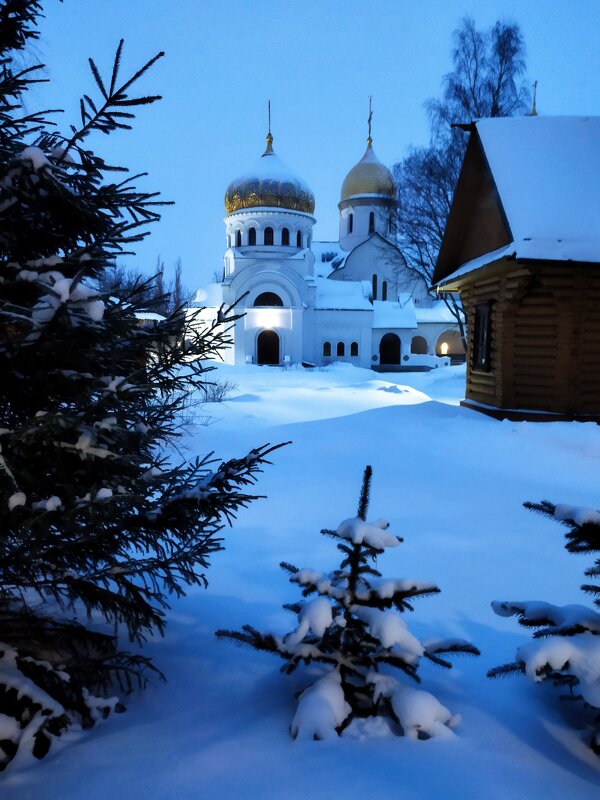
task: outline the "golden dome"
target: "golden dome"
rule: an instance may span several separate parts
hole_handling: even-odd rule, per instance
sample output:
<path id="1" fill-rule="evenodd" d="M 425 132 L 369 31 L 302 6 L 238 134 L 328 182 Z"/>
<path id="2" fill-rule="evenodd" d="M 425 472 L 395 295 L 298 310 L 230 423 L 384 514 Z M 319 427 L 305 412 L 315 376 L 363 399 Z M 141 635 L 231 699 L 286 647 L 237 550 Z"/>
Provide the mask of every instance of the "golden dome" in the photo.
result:
<path id="1" fill-rule="evenodd" d="M 367 141 L 367 148 L 362 158 L 347 174 L 342 185 L 340 201 L 344 201 L 356 196 L 365 195 L 377 195 L 389 197 L 395 197 L 395 185 L 391 172 L 376 156 L 372 147 L 372 141 L 370 136 Z"/>
<path id="2" fill-rule="evenodd" d="M 228 215 L 242 209 L 260 207 L 275 207 L 312 214 L 315 207 L 314 195 L 308 186 L 287 167 L 275 153 L 272 147 L 273 138 L 269 132 L 267 139 L 267 148 L 255 166 L 246 174 L 238 177 L 229 184 L 225 196 L 225 208 Z"/>

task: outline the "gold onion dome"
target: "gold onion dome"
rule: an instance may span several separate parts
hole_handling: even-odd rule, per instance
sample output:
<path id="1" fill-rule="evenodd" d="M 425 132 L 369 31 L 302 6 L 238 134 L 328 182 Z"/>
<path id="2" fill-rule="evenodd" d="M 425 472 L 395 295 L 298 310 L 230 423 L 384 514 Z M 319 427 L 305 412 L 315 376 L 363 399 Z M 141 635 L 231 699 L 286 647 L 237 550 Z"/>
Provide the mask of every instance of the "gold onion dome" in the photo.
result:
<path id="1" fill-rule="evenodd" d="M 275 207 L 312 214 L 315 207 L 314 196 L 308 185 L 293 173 L 282 161 L 272 149 L 273 136 L 269 133 L 267 137 L 267 146 L 262 156 L 249 172 L 233 180 L 228 186 L 225 196 L 225 209 L 228 214 L 244 209 L 259 207 Z"/>
<path id="2" fill-rule="evenodd" d="M 344 201 L 356 196 L 365 195 L 376 195 L 390 197 L 395 197 L 395 184 L 390 170 L 380 162 L 373 150 L 371 136 L 367 141 L 367 148 L 362 158 L 347 174 L 342 185 L 340 201 Z"/>

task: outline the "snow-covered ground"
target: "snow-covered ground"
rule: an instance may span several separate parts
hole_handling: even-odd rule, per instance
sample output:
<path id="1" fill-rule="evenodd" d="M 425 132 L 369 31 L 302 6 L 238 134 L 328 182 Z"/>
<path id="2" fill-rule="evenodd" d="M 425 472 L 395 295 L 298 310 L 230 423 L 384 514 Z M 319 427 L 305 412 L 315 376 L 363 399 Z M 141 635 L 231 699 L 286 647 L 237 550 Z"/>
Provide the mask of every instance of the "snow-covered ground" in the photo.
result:
<path id="1" fill-rule="evenodd" d="M 67 747 L 23 771 L 12 769 L 0 779 L 1 800 L 92 800 L 142 797 L 160 800 L 252 798 L 285 800 L 474 798 L 570 798 L 597 798 L 600 761 L 579 742 L 574 706 L 560 702 L 551 687 L 535 685 L 523 677 L 491 681 L 484 676 L 489 668 L 513 660 L 517 647 L 531 639 L 515 620 L 495 616 L 490 601 L 543 599 L 557 604 L 586 602 L 578 588 L 589 561 L 565 553 L 560 527 L 521 508 L 522 501 L 548 499 L 554 502 L 599 507 L 600 428 L 594 424 L 500 422 L 458 406 L 464 390 L 464 368 L 447 368 L 428 373 L 381 375 L 339 364 L 324 370 L 219 367 L 218 377 L 238 384 L 225 403 L 204 408 L 213 424 L 199 425 L 189 438 L 190 455 L 215 450 L 221 457 L 239 455 L 252 446 L 291 440 L 293 444 L 276 452 L 256 488 L 269 499 L 256 501 L 226 533 L 226 551 L 215 556 L 208 591 L 195 591 L 173 605 L 166 636 L 146 646 L 169 680 L 128 699 L 128 711 L 83 734 L 72 734 Z M 483 652 L 480 658 L 455 659 L 451 672 L 426 664 L 420 669 L 424 686 L 463 720 L 453 739 L 418 741 L 390 736 L 385 726 L 355 726 L 350 735 L 328 742 L 292 741 L 288 732 L 295 708 L 294 692 L 307 684 L 305 673 L 283 676 L 276 658 L 214 638 L 214 630 L 252 624 L 262 631 L 289 632 L 295 619 L 280 606 L 300 597 L 278 566 L 280 560 L 328 571 L 338 564 L 336 546 L 318 532 L 354 514 L 364 465 L 374 469 L 370 517 L 385 516 L 405 543 L 380 557 L 378 567 L 384 576 L 434 580 L 443 593 L 416 601 L 410 629 L 422 639 L 432 633 L 471 640 Z"/>

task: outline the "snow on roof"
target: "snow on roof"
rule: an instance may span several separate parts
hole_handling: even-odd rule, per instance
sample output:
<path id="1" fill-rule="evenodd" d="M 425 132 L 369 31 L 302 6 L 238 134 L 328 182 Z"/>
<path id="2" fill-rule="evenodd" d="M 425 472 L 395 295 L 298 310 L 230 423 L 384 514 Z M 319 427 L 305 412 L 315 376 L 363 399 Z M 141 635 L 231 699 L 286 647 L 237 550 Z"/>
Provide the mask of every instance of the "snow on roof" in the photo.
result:
<path id="1" fill-rule="evenodd" d="M 190 308 L 219 307 L 223 302 L 223 286 L 219 283 L 211 283 L 205 288 L 201 288 L 197 290 L 189 306 Z"/>
<path id="2" fill-rule="evenodd" d="M 321 309 L 374 310 L 370 300 L 371 292 L 371 284 L 367 281 L 344 281 L 332 280 L 322 277 L 315 278 L 316 288 L 315 309 Z"/>
<path id="3" fill-rule="evenodd" d="M 336 269 L 341 268 L 344 264 L 348 253 L 340 248 L 339 241 L 326 241 L 322 242 L 312 241 L 311 248 L 315 258 L 314 269 L 314 275 L 322 277 L 326 277 Z"/>
<path id="4" fill-rule="evenodd" d="M 456 324 L 456 319 L 444 301 L 435 301 L 429 306 L 415 305 L 415 315 L 417 323 L 443 323 Z"/>
<path id="5" fill-rule="evenodd" d="M 600 261 L 600 117 L 533 117 L 483 119 L 475 123 L 512 233 L 517 257 L 556 260 Z"/>
<path id="6" fill-rule="evenodd" d="M 409 293 L 399 293 L 399 302 L 381 301 L 373 301 L 374 316 L 372 328 L 417 328 L 417 323 L 414 304 Z"/>

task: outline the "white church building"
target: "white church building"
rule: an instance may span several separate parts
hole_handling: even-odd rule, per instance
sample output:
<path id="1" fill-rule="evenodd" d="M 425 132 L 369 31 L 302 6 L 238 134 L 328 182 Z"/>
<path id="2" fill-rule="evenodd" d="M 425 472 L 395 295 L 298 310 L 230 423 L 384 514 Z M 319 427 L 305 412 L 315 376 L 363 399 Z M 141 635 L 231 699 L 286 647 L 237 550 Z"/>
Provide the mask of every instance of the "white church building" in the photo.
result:
<path id="1" fill-rule="evenodd" d="M 423 279 L 408 270 L 402 253 L 392 241 L 395 188 L 391 172 L 376 158 L 369 135 L 366 152 L 343 180 L 339 205 L 339 241 L 313 242 L 315 198 L 307 184 L 287 167 L 273 150 L 273 137 L 269 131 L 265 152 L 254 166 L 229 184 L 225 197 L 226 250 L 221 281 L 197 292 L 189 312 L 199 324 L 214 316 L 220 306 L 236 303 L 244 315 L 234 325 L 231 345 L 221 354 L 226 363 L 279 365 L 300 364 L 322 366 L 337 360 L 382 370 L 435 367 L 450 364 L 450 356 L 464 353 L 455 321 L 443 301 L 431 299 Z"/>

